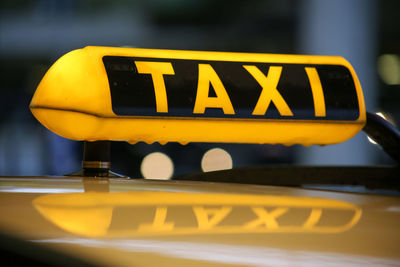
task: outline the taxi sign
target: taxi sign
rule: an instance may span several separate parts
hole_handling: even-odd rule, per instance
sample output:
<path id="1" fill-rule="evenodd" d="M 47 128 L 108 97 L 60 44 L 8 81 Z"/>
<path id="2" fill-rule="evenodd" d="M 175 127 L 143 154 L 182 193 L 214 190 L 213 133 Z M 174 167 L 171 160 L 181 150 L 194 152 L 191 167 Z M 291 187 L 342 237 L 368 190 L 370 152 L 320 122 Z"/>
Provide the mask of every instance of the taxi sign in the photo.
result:
<path id="1" fill-rule="evenodd" d="M 32 100 L 30 107 L 36 118 L 49 129 L 66 138 L 91 141 L 103 140 L 126 141 L 133 143 L 140 141 L 150 142 L 217 142 L 301 144 L 305 145 L 338 143 L 350 138 L 363 128 L 366 119 L 363 95 L 359 81 L 351 65 L 343 57 L 210 52 L 97 47 L 88 47 L 70 52 L 58 60 L 49 70 L 41 82 Z"/>

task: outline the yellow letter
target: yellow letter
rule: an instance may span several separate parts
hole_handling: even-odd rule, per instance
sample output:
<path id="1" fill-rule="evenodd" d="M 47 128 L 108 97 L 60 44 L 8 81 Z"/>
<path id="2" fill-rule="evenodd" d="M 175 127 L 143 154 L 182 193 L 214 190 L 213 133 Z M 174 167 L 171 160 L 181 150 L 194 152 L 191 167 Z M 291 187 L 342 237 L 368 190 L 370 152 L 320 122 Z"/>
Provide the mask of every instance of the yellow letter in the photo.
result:
<path id="1" fill-rule="evenodd" d="M 204 114 L 206 108 L 222 108 L 225 115 L 226 114 L 235 114 L 234 110 L 229 97 L 222 83 L 217 74 L 214 70 L 211 65 L 207 64 L 199 64 L 199 72 L 197 92 L 195 104 L 194 108 L 193 113 L 200 114 Z M 209 90 L 210 82 L 213 87 L 217 97 L 209 97 Z"/>
<path id="2" fill-rule="evenodd" d="M 277 90 L 277 86 L 281 75 L 282 67 L 278 66 L 270 66 L 267 77 L 255 66 L 249 65 L 242 65 L 253 77 L 260 85 L 262 87 L 262 91 L 259 98 L 257 103 L 253 111 L 252 115 L 265 115 L 271 101 L 273 101 L 281 116 L 293 116 L 293 114 L 285 101 L 281 95 Z"/>
<path id="3" fill-rule="evenodd" d="M 276 221 L 277 218 L 287 212 L 288 208 L 277 208 L 273 210 L 270 212 L 266 211 L 263 207 L 253 207 L 252 209 L 256 214 L 258 218 L 245 224 L 244 227 L 247 228 L 255 228 L 261 225 L 265 225 L 267 229 L 276 229 L 280 227 Z"/>
<path id="4" fill-rule="evenodd" d="M 198 228 L 202 230 L 210 229 L 216 225 L 220 222 L 228 215 L 232 208 L 230 207 L 221 207 L 220 209 L 216 208 L 212 208 L 206 209 L 203 207 L 199 207 L 195 206 L 197 207 L 193 207 L 194 212 L 197 219 L 198 224 Z M 213 217 L 209 217 L 210 214 Z"/>
<path id="5" fill-rule="evenodd" d="M 324 95 L 322 87 L 319 76 L 315 68 L 313 67 L 305 67 L 306 72 L 309 79 L 310 84 L 312 92 L 314 102 L 315 116 L 318 117 L 325 117 L 326 115 L 326 111 L 325 104 Z"/>
<path id="6" fill-rule="evenodd" d="M 167 62 L 155 62 L 139 61 L 135 61 L 136 66 L 139 73 L 144 74 L 151 74 L 153 82 L 155 94 L 156 104 L 156 111 L 166 113 L 168 112 L 168 106 L 166 90 L 163 75 L 175 75 L 174 70 L 171 63 Z"/>
<path id="7" fill-rule="evenodd" d="M 310 229 L 314 227 L 319 221 L 321 217 L 322 213 L 322 209 L 318 208 L 312 208 L 312 209 L 309 216 L 307 220 L 303 225 L 303 228 Z"/>
<path id="8" fill-rule="evenodd" d="M 167 223 L 165 222 L 167 213 L 167 207 L 157 207 L 156 210 L 154 220 L 152 224 L 141 224 L 138 229 L 138 231 L 151 231 L 149 232 L 156 231 L 169 231 L 173 230 L 174 226 L 174 223 L 170 222 Z"/>

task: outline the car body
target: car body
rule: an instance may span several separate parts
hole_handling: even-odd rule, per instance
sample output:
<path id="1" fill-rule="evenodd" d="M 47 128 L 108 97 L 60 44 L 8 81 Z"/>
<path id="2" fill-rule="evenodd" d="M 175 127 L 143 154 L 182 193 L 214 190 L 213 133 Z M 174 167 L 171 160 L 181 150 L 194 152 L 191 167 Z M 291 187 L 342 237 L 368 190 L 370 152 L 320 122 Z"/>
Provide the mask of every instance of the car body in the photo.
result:
<path id="1" fill-rule="evenodd" d="M 398 196 L 340 192 L 312 189 L 257 185 L 244 185 L 220 183 L 185 181 L 156 181 L 137 179 L 116 179 L 56 177 L 46 177 L 14 178 L 2 177 L 0 185 L 1 210 L 0 223 L 2 231 L 40 246 L 44 246 L 96 265 L 119 266 L 153 266 L 158 265 L 171 266 L 204 265 L 217 266 L 233 265 L 256 266 L 308 266 L 312 265 L 337 266 L 398 266 L 400 260 L 399 245 L 400 200 Z"/>

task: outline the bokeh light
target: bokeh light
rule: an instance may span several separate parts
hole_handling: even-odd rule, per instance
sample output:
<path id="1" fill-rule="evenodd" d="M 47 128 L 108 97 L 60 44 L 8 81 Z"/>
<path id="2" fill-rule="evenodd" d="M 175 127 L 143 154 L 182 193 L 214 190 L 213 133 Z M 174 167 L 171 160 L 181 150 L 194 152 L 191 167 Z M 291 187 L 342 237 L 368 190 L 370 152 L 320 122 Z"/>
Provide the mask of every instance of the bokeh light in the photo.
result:
<path id="1" fill-rule="evenodd" d="M 228 169 L 232 169 L 233 165 L 232 158 L 230 154 L 226 151 L 224 149 L 218 148 L 213 148 L 215 149 L 211 149 L 205 153 L 202 159 L 201 164 L 202 170 L 205 172 L 221 170 Z"/>
<path id="2" fill-rule="evenodd" d="M 396 85 L 400 84 L 400 58 L 398 55 L 390 54 L 383 54 L 385 55 L 381 55 L 378 59 L 378 71 L 381 78 L 386 84 L 391 85 Z"/>
<path id="3" fill-rule="evenodd" d="M 159 152 L 155 152 L 146 156 L 143 160 L 141 166 L 141 172 L 144 178 L 149 179 L 167 180 L 171 178 L 173 174 L 174 170 L 174 166 L 172 161 L 169 156 L 163 153 Z"/>

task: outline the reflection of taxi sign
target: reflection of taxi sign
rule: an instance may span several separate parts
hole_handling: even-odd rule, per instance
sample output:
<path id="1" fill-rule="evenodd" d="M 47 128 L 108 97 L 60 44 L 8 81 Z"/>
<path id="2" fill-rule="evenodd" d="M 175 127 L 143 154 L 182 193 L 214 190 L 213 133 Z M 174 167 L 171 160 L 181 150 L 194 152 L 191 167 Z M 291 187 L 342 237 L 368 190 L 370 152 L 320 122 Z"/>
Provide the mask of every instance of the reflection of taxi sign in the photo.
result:
<path id="1" fill-rule="evenodd" d="M 216 234 L 273 233 L 303 233 L 326 234 L 339 233 L 349 230 L 357 224 L 362 214 L 361 208 L 349 203 L 333 199 L 286 196 L 231 194 L 212 194 L 172 192 L 132 192 L 104 193 L 94 192 L 82 194 L 78 193 L 64 194 L 51 194 L 38 197 L 33 202 L 34 207 L 50 222 L 67 231 L 76 234 L 94 237 L 112 237 L 117 238 L 138 236 L 161 235 Z M 121 218 L 129 218 L 130 224 L 121 228 Z M 333 215 L 336 220 L 329 220 Z"/>
<path id="2" fill-rule="evenodd" d="M 88 47 L 70 52 L 54 64 L 42 80 L 31 103 L 31 110 L 38 120 L 51 130 L 67 138 L 78 140 L 114 140 L 160 142 L 177 141 L 182 143 L 199 141 L 212 142 L 232 142 L 302 144 L 329 144 L 343 141 L 355 135 L 365 124 L 365 109 L 361 87 L 353 69 L 347 61 L 340 57 L 281 55 L 136 49 L 124 48 Z"/>

